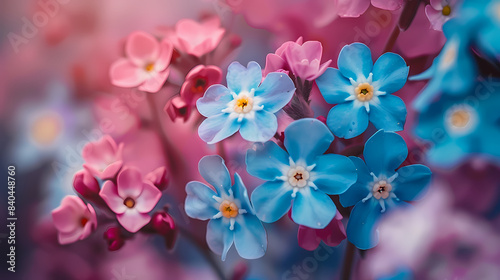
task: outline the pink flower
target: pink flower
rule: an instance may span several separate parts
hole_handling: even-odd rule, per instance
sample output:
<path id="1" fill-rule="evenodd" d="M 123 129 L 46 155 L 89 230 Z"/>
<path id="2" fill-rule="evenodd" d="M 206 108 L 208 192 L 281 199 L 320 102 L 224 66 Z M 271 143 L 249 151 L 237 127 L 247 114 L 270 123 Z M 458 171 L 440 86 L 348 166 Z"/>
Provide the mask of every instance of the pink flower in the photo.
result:
<path id="1" fill-rule="evenodd" d="M 266 56 L 266 65 L 263 71 L 263 77 L 272 72 L 284 72 L 288 74 L 289 69 L 290 70 L 285 57 L 285 51 L 290 45 L 294 44 L 293 41 L 287 41 L 280 46 L 275 52 L 274 54 L 271 53 Z M 303 38 L 299 37 L 295 43 L 299 45 L 303 45 Z"/>
<path id="2" fill-rule="evenodd" d="M 173 47 L 171 43 L 165 40 L 159 42 L 156 38 L 149 34 L 142 32 L 133 32 L 127 39 L 125 49 L 126 58 L 122 58 L 111 65 L 110 74 L 112 84 L 116 86 L 128 88 L 138 86 L 139 90 L 153 93 L 159 91 L 169 75 L 170 70 L 169 66 L 173 51 Z"/>
<path id="3" fill-rule="evenodd" d="M 220 20 L 216 16 L 199 23 L 191 19 L 183 19 L 178 21 L 175 26 L 175 30 L 172 34 L 168 34 L 167 38 L 174 43 L 175 48 L 182 52 L 199 57 L 210 52 L 215 49 L 220 42 L 225 32 L 225 29 L 220 27 Z"/>
<path id="4" fill-rule="evenodd" d="M 79 197 L 70 195 L 63 198 L 60 206 L 52 211 L 52 216 L 54 224 L 58 232 L 58 239 L 60 244 L 69 244 L 87 238 L 96 227 L 97 223 L 96 214 L 93 208 L 90 204 L 85 204 Z"/>
<path id="5" fill-rule="evenodd" d="M 346 238 L 346 234 L 344 226 L 341 221 L 342 221 L 342 215 L 337 211 L 336 216 L 332 220 L 325 228 L 321 229 L 315 229 L 309 228 L 305 226 L 299 226 L 298 235 L 298 240 L 299 246 L 307 250 L 312 251 L 316 249 L 322 240 L 327 246 L 337 246 Z"/>
<path id="6" fill-rule="evenodd" d="M 428 19 L 431 24 L 432 29 L 436 30 L 441 31 L 444 23 L 450 19 L 451 19 L 455 11 L 456 5 L 457 0 L 431 0 L 430 5 L 426 5 L 425 10 Z"/>
<path id="7" fill-rule="evenodd" d="M 99 194 L 100 189 L 99 184 L 92 174 L 85 169 L 79 171 L 74 175 L 73 186 L 76 192 L 78 193 L 85 198 L 90 198 L 95 196 Z"/>
<path id="8" fill-rule="evenodd" d="M 116 213 L 118 221 L 124 228 L 133 233 L 135 233 L 149 222 L 151 218 L 147 213 L 151 211 L 157 204 L 161 196 L 161 192 L 150 182 L 143 179 L 141 174 L 136 168 L 124 168 L 118 175 L 117 180 L 117 184 L 111 181 L 106 181 L 100 191 L 100 195 L 114 213 Z"/>
<path id="9" fill-rule="evenodd" d="M 320 63 L 323 51 L 322 44 L 318 41 L 308 41 L 302 44 L 292 42 L 284 51 L 284 55 L 290 69 L 295 76 L 311 81 L 323 74 L 331 62 L 331 59 L 320 65 Z"/>
<path id="10" fill-rule="evenodd" d="M 186 121 L 189 117 L 192 109 L 195 105 L 196 101 L 205 93 L 206 89 L 212 85 L 221 83 L 222 77 L 222 71 L 219 67 L 211 65 L 207 66 L 199 65 L 190 70 L 190 71 L 186 76 L 185 80 L 181 88 L 180 96 L 175 97 L 168 102 L 165 108 L 171 119 L 174 120 L 179 117 L 182 117 Z"/>
<path id="11" fill-rule="evenodd" d="M 403 0 L 342 0 L 336 0 L 337 10 L 337 14 L 342 17 L 358 17 L 364 13 L 368 8 L 371 2 L 372 5 L 378 8 L 385 10 L 396 10 L 400 8 L 403 4 Z"/>
<path id="12" fill-rule="evenodd" d="M 86 169 L 94 176 L 103 179 L 108 179 L 114 177 L 123 165 L 122 158 L 122 154 L 123 144 L 117 145 L 115 141 L 109 135 L 105 135 L 100 140 L 86 144 L 82 151 L 82 156 L 85 162 L 83 166 Z"/>
<path id="13" fill-rule="evenodd" d="M 154 185 L 161 191 L 167 188 L 169 181 L 169 175 L 165 166 L 161 166 L 163 167 L 159 167 L 146 175 L 144 179 L 149 181 Z"/>

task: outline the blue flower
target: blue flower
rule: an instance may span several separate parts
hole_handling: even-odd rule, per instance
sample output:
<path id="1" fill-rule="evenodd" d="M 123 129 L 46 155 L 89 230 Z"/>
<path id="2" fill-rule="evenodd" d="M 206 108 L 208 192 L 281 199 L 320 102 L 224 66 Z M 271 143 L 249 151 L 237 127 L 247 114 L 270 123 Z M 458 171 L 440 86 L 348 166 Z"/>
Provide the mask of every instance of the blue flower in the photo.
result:
<path id="1" fill-rule="evenodd" d="M 419 115 L 415 131 L 415 135 L 433 144 L 427 153 L 427 161 L 432 164 L 444 167 L 451 167 L 459 164 L 472 155 L 481 154 L 500 161 L 500 150 L 497 145 L 500 138 L 500 112 L 497 107 L 500 102 L 500 80 L 492 80 L 476 84 L 475 90 L 465 96 L 449 96 L 431 104 L 428 108 Z"/>
<path id="2" fill-rule="evenodd" d="M 353 43 L 342 48 L 338 58 L 338 69 L 328 68 L 325 73 L 315 81 L 326 101 L 331 104 L 338 104 L 331 109 L 327 118 L 327 125 L 337 137 L 352 138 L 359 135 L 365 131 L 369 121 L 378 129 L 383 129 L 389 131 L 399 131 L 403 129 L 406 118 L 406 108 L 404 102 L 398 97 L 390 95 L 403 87 L 407 79 L 409 68 L 402 57 L 393 53 L 384 53 L 373 65 L 370 48 L 361 43 Z"/>
<path id="3" fill-rule="evenodd" d="M 234 175 L 234 185 L 231 184 L 231 178 L 229 172 L 220 156 L 204 156 L 199 163 L 199 171 L 202 176 L 215 190 L 200 182 L 196 181 L 189 182 L 186 186 L 187 197 L 185 203 L 185 211 L 189 217 L 204 220 L 210 219 L 207 226 L 207 232 L 206 239 L 209 246 L 212 251 L 222 256 L 222 260 L 225 260 L 228 251 L 234 242 L 236 249 L 240 256 L 246 259 L 254 259 L 262 257 L 265 253 L 267 246 L 266 232 L 260 220 L 256 217 L 249 201 L 247 191 L 240 177 L 236 172 Z"/>
<path id="4" fill-rule="evenodd" d="M 413 201 L 429 183 L 431 178 L 431 172 L 429 168 L 423 165 L 416 164 L 402 167 L 396 170 L 406 158 L 408 154 L 407 146 L 402 137 L 395 133 L 379 130 L 366 142 L 363 154 L 365 162 L 357 157 L 349 157 L 356 167 L 358 176 L 355 184 L 344 193 L 340 195 L 340 203 L 345 207 L 354 206 L 350 215 L 346 231 L 348 240 L 360 249 L 365 250 L 374 247 L 378 242 L 378 233 L 375 225 L 383 213 L 392 208 L 407 205 L 406 201 Z"/>
<path id="5" fill-rule="evenodd" d="M 275 113 L 284 107 L 292 98 L 295 88 L 291 79 L 285 73 L 269 73 L 261 84 L 262 74 L 260 66 L 255 62 L 249 62 L 246 68 L 236 61 L 229 66 L 226 78 L 228 87 L 219 84 L 210 86 L 202 97 L 196 102 L 199 113 L 208 118 L 200 126 L 198 132 L 201 139 L 210 144 L 218 142 L 232 135 L 238 131 L 245 140 L 263 142 L 268 140 L 275 135 L 277 128 L 277 120 Z"/>
<path id="6" fill-rule="evenodd" d="M 275 222 L 288 212 L 293 202 L 292 213 L 292 219 L 298 224 L 317 229 L 326 227 L 336 214 L 336 206 L 327 194 L 339 194 L 345 192 L 356 180 L 356 171 L 354 165 L 347 157 L 334 154 L 323 154 L 329 147 L 334 138 L 332 134 L 323 123 L 315 119 L 302 119 L 292 123 L 286 128 L 284 144 L 288 153 L 272 141 L 256 144 L 253 149 L 248 149 L 246 157 L 247 171 L 252 175 L 267 181 L 254 190 L 251 197 L 257 216 L 264 222 Z"/>

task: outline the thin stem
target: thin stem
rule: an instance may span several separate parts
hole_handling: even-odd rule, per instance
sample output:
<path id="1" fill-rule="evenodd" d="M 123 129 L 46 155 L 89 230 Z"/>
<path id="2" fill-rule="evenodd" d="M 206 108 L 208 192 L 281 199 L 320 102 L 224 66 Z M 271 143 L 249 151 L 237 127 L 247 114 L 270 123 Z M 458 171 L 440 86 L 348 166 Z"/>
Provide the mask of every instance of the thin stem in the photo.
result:
<path id="1" fill-rule="evenodd" d="M 199 249 L 199 250 L 212 268 L 219 278 L 219 279 L 223 280 L 226 279 L 224 273 L 220 267 L 211 253 L 208 247 L 193 236 L 190 232 L 183 228 L 179 227 L 179 232 L 192 244 Z"/>
<path id="2" fill-rule="evenodd" d="M 348 242 L 347 241 L 347 246 L 345 252 L 344 261 L 342 269 L 341 278 L 343 280 L 350 280 L 351 278 L 352 268 L 354 259 L 355 247 L 352 243 Z"/>
<path id="3" fill-rule="evenodd" d="M 396 24 L 388 40 L 385 45 L 383 53 L 390 52 L 393 48 L 398 37 L 400 33 L 400 29 L 399 28 Z"/>

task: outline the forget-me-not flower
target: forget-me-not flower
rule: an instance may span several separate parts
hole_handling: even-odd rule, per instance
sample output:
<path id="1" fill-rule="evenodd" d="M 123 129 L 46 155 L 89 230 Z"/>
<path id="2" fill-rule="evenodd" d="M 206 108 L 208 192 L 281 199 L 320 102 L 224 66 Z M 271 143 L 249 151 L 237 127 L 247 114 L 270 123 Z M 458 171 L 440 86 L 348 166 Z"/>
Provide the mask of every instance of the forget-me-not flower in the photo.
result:
<path id="1" fill-rule="evenodd" d="M 187 197 L 185 203 L 185 211 L 189 217 L 204 220 L 208 220 L 206 240 L 211 250 L 221 256 L 224 261 L 228 251 L 234 242 L 236 249 L 240 256 L 246 259 L 254 259 L 262 257 L 265 253 L 267 246 L 267 239 L 265 230 L 260 220 L 256 217 L 248 197 L 247 191 L 240 177 L 236 172 L 234 175 L 234 185 L 232 185 L 229 172 L 223 160 L 220 156 L 206 156 L 201 159 L 199 163 L 199 171 L 202 176 L 214 189 L 209 187 L 203 183 L 196 181 L 189 182 L 186 186 Z"/>
<path id="2" fill-rule="evenodd" d="M 357 157 L 350 157 L 356 168 L 358 176 L 355 184 L 344 193 L 340 195 L 340 203 L 345 207 L 354 206 L 350 215 L 346 231 L 348 240 L 357 247 L 364 250 L 374 247 L 378 242 L 377 222 L 382 214 L 395 207 L 406 205 L 406 201 L 412 201 L 420 194 L 430 181 L 432 173 L 428 167 L 418 164 L 406 166 L 397 169 L 407 157 L 408 151 L 406 144 L 402 137 L 395 133 L 379 130 L 366 142 L 363 154 L 365 162 Z"/>
<path id="3" fill-rule="evenodd" d="M 306 118 L 291 123 L 285 130 L 284 146 L 288 150 L 285 151 L 272 141 L 261 144 L 255 144 L 254 148 L 247 151 L 246 159 L 247 171 L 252 175 L 267 181 L 254 190 L 251 197 L 257 216 L 264 222 L 275 222 L 292 208 L 291 216 L 294 222 L 311 228 L 320 229 L 326 227 L 334 217 L 336 213 L 336 206 L 328 195 L 340 194 L 346 191 L 356 180 L 356 171 L 354 165 L 347 157 L 334 154 L 324 154 L 329 147 L 334 137 L 327 127 L 319 120 Z"/>
<path id="4" fill-rule="evenodd" d="M 361 43 L 353 43 L 342 48 L 338 58 L 338 68 L 328 68 L 325 73 L 316 80 L 318 87 L 326 101 L 331 104 L 338 104 L 331 109 L 327 118 L 327 125 L 337 137 L 352 138 L 359 135 L 365 131 L 370 121 L 377 129 L 383 129 L 389 131 L 399 131 L 403 129 L 406 119 L 406 108 L 404 102 L 398 97 L 391 94 L 402 88 L 406 82 L 409 69 L 402 57 L 394 53 L 385 53 L 373 64 L 370 48 Z"/>
<path id="5" fill-rule="evenodd" d="M 200 125 L 198 132 L 201 139 L 210 144 L 218 142 L 232 135 L 238 131 L 245 140 L 263 142 L 268 140 L 275 135 L 277 128 L 277 120 L 275 113 L 284 107 L 292 98 L 295 88 L 291 79 L 284 73 L 273 72 L 268 74 L 261 84 L 262 76 L 261 68 L 257 62 L 248 62 L 247 69 L 236 61 L 230 64 L 226 78 L 228 87 L 219 84 L 210 86 L 205 93 L 196 103 L 199 113 L 208 118 Z"/>

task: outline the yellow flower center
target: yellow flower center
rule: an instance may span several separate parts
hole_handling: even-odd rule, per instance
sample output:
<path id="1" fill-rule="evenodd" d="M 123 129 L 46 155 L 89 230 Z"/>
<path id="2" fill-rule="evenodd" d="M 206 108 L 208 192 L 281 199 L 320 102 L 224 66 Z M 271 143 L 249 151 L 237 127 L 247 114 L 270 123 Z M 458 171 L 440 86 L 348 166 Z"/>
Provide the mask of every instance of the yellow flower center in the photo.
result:
<path id="1" fill-rule="evenodd" d="M 373 86 L 369 83 L 360 83 L 355 89 L 356 98 L 360 101 L 363 102 L 369 101 L 373 98 L 374 90 Z"/>
<path id="2" fill-rule="evenodd" d="M 387 182 L 388 181 L 382 180 L 374 184 L 372 189 L 373 197 L 377 199 L 387 199 L 389 196 L 392 189 L 392 185 Z"/>
<path id="3" fill-rule="evenodd" d="M 129 197 L 127 197 L 124 201 L 124 205 L 129 208 L 133 208 L 135 206 L 135 202 L 134 199 L 133 199 Z"/>
<path id="4" fill-rule="evenodd" d="M 467 125 L 470 121 L 471 117 L 470 113 L 465 110 L 457 110 L 450 115 L 450 122 L 452 126 L 459 128 L 463 128 L 467 126 Z"/>
<path id="5" fill-rule="evenodd" d="M 451 7 L 448 5 L 447 5 L 443 7 L 442 11 L 442 15 L 447 16 L 449 16 L 451 13 Z"/>
<path id="6" fill-rule="evenodd" d="M 61 121 L 59 116 L 55 114 L 50 114 L 41 117 L 36 120 L 32 125 L 31 129 L 31 133 L 33 140 L 39 144 L 44 145 L 49 145 L 56 140 L 62 130 L 62 126 Z"/>
<path id="7" fill-rule="evenodd" d="M 228 201 L 229 200 L 225 200 L 220 204 L 219 209 L 222 215 L 223 216 L 227 218 L 235 218 L 239 213 L 239 209 L 234 202 Z"/>
<path id="8" fill-rule="evenodd" d="M 150 72 L 154 70 L 154 63 L 150 63 L 148 64 L 143 68 L 148 72 Z"/>
<path id="9" fill-rule="evenodd" d="M 249 97 L 244 95 L 244 96 L 239 97 L 236 101 L 234 107 L 234 111 L 237 113 L 247 113 L 251 111 L 253 107 L 253 102 L 252 98 Z"/>

